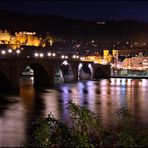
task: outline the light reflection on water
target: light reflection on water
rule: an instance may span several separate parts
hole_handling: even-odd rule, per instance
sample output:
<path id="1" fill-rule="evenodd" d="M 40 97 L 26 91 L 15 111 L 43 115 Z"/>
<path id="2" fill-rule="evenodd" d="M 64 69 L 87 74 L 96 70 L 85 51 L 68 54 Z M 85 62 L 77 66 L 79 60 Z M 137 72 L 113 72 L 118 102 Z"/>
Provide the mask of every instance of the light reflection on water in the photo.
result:
<path id="1" fill-rule="evenodd" d="M 33 86 L 30 85 L 26 86 L 22 86 L 19 94 L 10 92 L 8 93 L 1 93 L 0 97 L 1 101 L 0 108 L 0 146 L 20 146 L 26 139 L 28 134 L 30 134 L 32 130 L 32 124 L 35 120 L 35 118 L 44 116 L 45 117 L 51 112 L 57 119 L 61 119 L 67 121 L 69 116 L 68 111 L 66 108 L 69 101 L 72 101 L 80 105 L 85 106 L 92 111 L 101 116 L 101 121 L 104 126 L 112 125 L 116 123 L 113 113 L 117 107 L 122 107 L 126 106 L 132 113 L 134 119 L 140 122 L 148 124 L 148 96 L 148 79 L 118 79 L 113 78 L 109 79 L 104 79 L 96 81 L 84 81 L 72 84 L 63 84 L 59 85 L 49 88 L 44 88 L 35 90 Z"/>

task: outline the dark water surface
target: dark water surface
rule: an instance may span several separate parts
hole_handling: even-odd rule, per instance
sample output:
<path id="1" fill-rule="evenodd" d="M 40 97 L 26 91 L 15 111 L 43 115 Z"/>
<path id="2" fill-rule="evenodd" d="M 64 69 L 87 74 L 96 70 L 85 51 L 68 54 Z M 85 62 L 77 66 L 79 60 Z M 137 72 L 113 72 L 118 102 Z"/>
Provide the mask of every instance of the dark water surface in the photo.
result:
<path id="1" fill-rule="evenodd" d="M 0 92 L 0 148 L 5 146 L 12 147 L 21 146 L 26 141 L 28 133 L 32 130 L 32 123 L 34 122 L 35 118 L 43 116 L 45 117 L 51 112 L 57 119 L 68 120 L 68 111 L 65 109 L 69 101 L 73 101 L 78 104 L 85 106 L 92 111 L 96 113 L 101 115 L 101 120 L 103 125 L 106 126 L 113 124 L 115 124 L 116 121 L 113 114 L 117 107 L 127 107 L 132 113 L 134 121 L 135 120 L 142 123 L 148 124 L 148 79 L 128 79 L 113 78 L 109 79 L 104 79 L 96 81 L 84 81 L 71 84 L 63 84 L 55 86 L 48 88 L 44 88 L 35 90 L 33 86 L 29 85 L 22 85 L 19 92 Z"/>

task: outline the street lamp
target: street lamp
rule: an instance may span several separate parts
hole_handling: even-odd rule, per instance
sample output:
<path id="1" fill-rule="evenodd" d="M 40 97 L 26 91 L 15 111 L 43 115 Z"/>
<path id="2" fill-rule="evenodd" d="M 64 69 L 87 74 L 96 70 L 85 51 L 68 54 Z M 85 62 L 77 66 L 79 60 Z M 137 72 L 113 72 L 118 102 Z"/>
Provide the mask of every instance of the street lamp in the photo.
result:
<path id="1" fill-rule="evenodd" d="M 80 57 L 80 61 L 81 59 L 82 61 L 86 59 L 84 57 Z"/>
<path id="2" fill-rule="evenodd" d="M 20 53 L 20 50 L 16 50 L 16 52 L 19 56 Z"/>
<path id="3" fill-rule="evenodd" d="M 12 53 L 12 49 L 8 49 L 8 53 Z"/>
<path id="4" fill-rule="evenodd" d="M 20 52 L 19 48 L 17 51 L 16 49 L 17 56 L 19 57 Z"/>
<path id="5" fill-rule="evenodd" d="M 73 55 L 74 60 L 76 57 L 76 55 Z"/>
<path id="6" fill-rule="evenodd" d="M 36 58 L 37 57 L 40 55 L 37 53 L 34 54 Z"/>
<path id="7" fill-rule="evenodd" d="M 51 53 L 49 51 L 48 56 L 51 56 Z"/>
<path id="8" fill-rule="evenodd" d="M 60 57 L 63 59 L 66 57 L 63 55 Z"/>
<path id="9" fill-rule="evenodd" d="M 4 56 L 6 54 L 5 50 L 2 50 L 1 52 Z"/>
<path id="10" fill-rule="evenodd" d="M 42 53 L 41 52 L 39 56 L 42 58 L 43 58 L 44 54 Z"/>
<path id="11" fill-rule="evenodd" d="M 65 56 L 65 59 L 68 59 L 68 56 Z"/>
<path id="12" fill-rule="evenodd" d="M 57 55 L 54 53 L 51 55 L 54 57 Z"/>

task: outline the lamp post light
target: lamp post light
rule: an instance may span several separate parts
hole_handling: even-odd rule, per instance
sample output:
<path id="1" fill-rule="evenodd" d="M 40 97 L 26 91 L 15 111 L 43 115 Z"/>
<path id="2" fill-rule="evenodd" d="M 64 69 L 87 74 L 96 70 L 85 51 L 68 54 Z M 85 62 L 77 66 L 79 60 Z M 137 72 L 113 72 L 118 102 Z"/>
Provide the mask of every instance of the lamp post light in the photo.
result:
<path id="1" fill-rule="evenodd" d="M 37 57 L 40 55 L 37 53 L 35 53 L 34 56 Z"/>
<path id="2" fill-rule="evenodd" d="M 76 57 L 76 55 L 73 55 L 74 60 Z"/>
<path id="3" fill-rule="evenodd" d="M 51 55 L 54 57 L 57 55 L 54 53 Z"/>
<path id="4" fill-rule="evenodd" d="M 9 56 L 8 54 L 9 58 L 10 58 L 11 53 L 12 55 L 12 49 L 8 49 Z"/>
<path id="5" fill-rule="evenodd" d="M 7 53 L 5 52 L 7 51 L 3 50 L 1 52 L 3 56 Z"/>
<path id="6" fill-rule="evenodd" d="M 85 57 L 80 57 L 80 60 L 83 61 L 85 60 Z"/>
<path id="7" fill-rule="evenodd" d="M 60 57 L 63 59 L 66 57 L 63 55 Z"/>
<path id="8" fill-rule="evenodd" d="M 77 55 L 73 55 L 73 59 L 78 59 L 80 57 Z"/>
<path id="9" fill-rule="evenodd" d="M 12 54 L 10 53 L 12 53 L 12 49 L 8 49 L 8 53 Z"/>
<path id="10" fill-rule="evenodd" d="M 45 56 L 43 55 L 45 54 L 41 53 L 38 55 L 42 58 Z"/>
<path id="11" fill-rule="evenodd" d="M 19 58 L 20 52 L 19 48 L 17 51 L 16 49 L 16 53 Z"/>
<path id="12" fill-rule="evenodd" d="M 4 56 L 6 54 L 5 50 L 2 50 L 1 54 L 2 53 Z"/>
<path id="13" fill-rule="evenodd" d="M 20 54 L 20 50 L 16 50 L 16 53 L 19 54 Z"/>
<path id="14" fill-rule="evenodd" d="M 47 55 L 50 57 L 51 55 L 50 51 Z"/>

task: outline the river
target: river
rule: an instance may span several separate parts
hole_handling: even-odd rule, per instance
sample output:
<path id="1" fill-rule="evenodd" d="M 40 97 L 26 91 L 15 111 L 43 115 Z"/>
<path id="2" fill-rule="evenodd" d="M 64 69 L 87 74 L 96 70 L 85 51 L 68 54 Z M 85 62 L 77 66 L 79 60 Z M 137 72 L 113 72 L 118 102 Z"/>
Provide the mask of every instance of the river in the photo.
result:
<path id="1" fill-rule="evenodd" d="M 32 129 L 32 124 L 36 118 L 41 117 L 46 117 L 50 112 L 58 119 L 64 120 L 68 120 L 68 112 L 66 108 L 69 101 L 72 101 L 80 105 L 85 106 L 92 111 L 101 116 L 101 121 L 103 126 L 107 126 L 111 124 L 115 124 L 116 121 L 113 114 L 116 108 L 127 107 L 131 111 L 134 120 L 143 123 L 148 124 L 148 79 L 128 79 L 112 78 L 110 79 L 101 79 L 97 81 L 82 81 L 75 83 L 68 83 L 52 86 L 48 88 L 36 89 L 31 85 L 22 85 L 19 92 L 1 92 L 0 95 L 0 147 L 19 147 L 23 145 L 26 141 L 28 135 Z"/>

